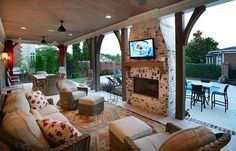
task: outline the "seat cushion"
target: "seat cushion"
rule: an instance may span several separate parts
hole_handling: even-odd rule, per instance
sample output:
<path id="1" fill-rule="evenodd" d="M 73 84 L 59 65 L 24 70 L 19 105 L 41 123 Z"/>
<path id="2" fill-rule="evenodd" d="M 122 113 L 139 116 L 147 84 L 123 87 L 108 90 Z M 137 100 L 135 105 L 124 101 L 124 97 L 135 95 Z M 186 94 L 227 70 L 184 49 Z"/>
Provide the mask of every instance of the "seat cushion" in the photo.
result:
<path id="1" fill-rule="evenodd" d="M 199 127 L 191 128 L 178 131 L 170 135 L 168 139 L 161 145 L 159 151 L 174 151 L 172 150 L 179 151 L 188 151 L 197 149 L 206 145 L 210 143 L 210 142 L 214 142 L 216 139 L 216 138 L 213 132 L 209 129 L 205 127 L 201 126 Z"/>
<path id="2" fill-rule="evenodd" d="M 145 136 L 153 134 L 152 133 L 152 128 L 145 123 L 139 119 L 132 116 L 130 116 L 125 118 L 113 121 L 110 123 L 109 124 L 109 129 L 120 141 L 124 143 L 124 138 L 127 136 L 134 140 Z"/>
<path id="3" fill-rule="evenodd" d="M 72 139 L 76 139 L 82 134 L 68 122 L 63 122 L 55 120 L 47 119 L 40 119 L 42 120 L 37 120 L 37 122 L 41 128 L 44 135 L 49 141 L 51 145 L 56 146 L 62 144 L 71 140 Z"/>
<path id="4" fill-rule="evenodd" d="M 3 108 L 3 113 L 8 113 L 16 111 L 27 112 L 31 111 L 30 110 L 30 106 L 28 100 L 26 99 L 24 91 L 16 91 L 14 92 L 9 94 L 6 99 L 5 104 Z"/>
<path id="5" fill-rule="evenodd" d="M 39 113 L 42 115 L 40 116 L 45 116 L 51 114 L 59 112 L 59 110 L 53 105 L 47 105 L 47 106 L 40 110 Z"/>
<path id="6" fill-rule="evenodd" d="M 134 141 L 134 142 L 138 147 L 141 151 L 155 151 L 159 150 L 159 149 L 163 142 L 165 142 L 168 137 L 169 137 L 170 133 L 166 132 L 162 132 L 152 135 L 141 138 Z"/>
<path id="7" fill-rule="evenodd" d="M 102 102 L 104 102 L 104 97 L 96 95 L 91 95 L 87 96 L 80 98 L 79 103 L 80 104 L 90 105 L 94 105 L 98 104 Z"/>
<path id="8" fill-rule="evenodd" d="M 6 113 L 4 117 L 3 116 L 2 125 L 4 130 L 14 137 L 20 141 L 22 141 L 28 144 L 42 148 L 48 148 L 50 147 L 40 128 L 37 123 L 35 118 L 32 114 L 28 113 L 18 112 L 12 112 L 10 113 Z"/>
<path id="9" fill-rule="evenodd" d="M 86 92 L 84 91 L 73 91 L 72 94 L 72 99 L 75 100 L 79 100 L 81 98 L 86 96 Z"/>
<path id="10" fill-rule="evenodd" d="M 26 97 L 28 100 L 30 104 L 31 108 L 35 109 L 39 111 L 48 105 L 49 105 L 48 101 L 47 100 L 40 90 L 36 91 L 29 91 L 25 93 Z"/>
<path id="11" fill-rule="evenodd" d="M 69 121 L 62 113 L 58 112 L 55 112 L 57 113 L 53 113 L 45 116 L 43 118 L 49 119 L 56 120 L 64 122 L 69 122 Z"/>

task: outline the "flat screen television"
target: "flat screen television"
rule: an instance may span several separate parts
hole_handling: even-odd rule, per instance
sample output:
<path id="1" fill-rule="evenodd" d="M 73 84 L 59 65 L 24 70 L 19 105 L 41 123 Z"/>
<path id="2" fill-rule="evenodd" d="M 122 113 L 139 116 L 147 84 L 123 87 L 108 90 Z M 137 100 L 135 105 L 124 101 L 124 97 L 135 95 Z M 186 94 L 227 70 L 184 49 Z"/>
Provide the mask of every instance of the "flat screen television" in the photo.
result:
<path id="1" fill-rule="evenodd" d="M 133 59 L 150 59 L 155 58 L 155 52 L 154 43 L 154 39 L 152 38 L 148 38 L 150 39 L 145 39 L 141 40 L 131 41 L 129 42 L 130 58 Z"/>

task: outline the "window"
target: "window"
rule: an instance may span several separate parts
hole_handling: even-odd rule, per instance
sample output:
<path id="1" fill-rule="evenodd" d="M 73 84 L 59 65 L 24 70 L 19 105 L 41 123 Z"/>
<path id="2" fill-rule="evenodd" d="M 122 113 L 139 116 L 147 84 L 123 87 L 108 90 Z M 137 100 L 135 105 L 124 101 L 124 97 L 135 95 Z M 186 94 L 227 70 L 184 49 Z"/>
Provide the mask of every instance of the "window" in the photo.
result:
<path id="1" fill-rule="evenodd" d="M 222 63 L 222 55 L 217 55 L 216 58 L 216 63 L 217 65 L 221 65 Z"/>

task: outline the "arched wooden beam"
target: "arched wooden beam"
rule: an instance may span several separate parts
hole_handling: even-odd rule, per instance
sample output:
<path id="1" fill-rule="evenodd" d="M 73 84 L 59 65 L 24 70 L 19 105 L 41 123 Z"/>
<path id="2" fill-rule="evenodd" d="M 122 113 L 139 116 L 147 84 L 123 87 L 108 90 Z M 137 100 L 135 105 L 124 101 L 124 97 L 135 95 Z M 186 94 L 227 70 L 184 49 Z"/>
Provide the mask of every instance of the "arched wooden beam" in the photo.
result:
<path id="1" fill-rule="evenodd" d="M 200 6 L 195 8 L 193 13 L 184 31 L 184 39 L 185 37 L 184 44 L 186 45 L 191 31 L 194 25 L 198 19 L 206 9 L 206 7 L 204 6 Z"/>
<path id="2" fill-rule="evenodd" d="M 101 90 L 100 89 L 100 51 L 102 42 L 104 38 L 104 35 L 100 35 L 99 37 L 95 37 L 95 41 L 94 39 L 95 45 L 95 68 L 94 72 L 95 76 L 95 91 Z"/>
<path id="3" fill-rule="evenodd" d="M 120 30 L 114 30 L 113 32 L 117 38 L 119 42 L 120 46 L 121 44 L 121 35 L 119 31 Z"/>

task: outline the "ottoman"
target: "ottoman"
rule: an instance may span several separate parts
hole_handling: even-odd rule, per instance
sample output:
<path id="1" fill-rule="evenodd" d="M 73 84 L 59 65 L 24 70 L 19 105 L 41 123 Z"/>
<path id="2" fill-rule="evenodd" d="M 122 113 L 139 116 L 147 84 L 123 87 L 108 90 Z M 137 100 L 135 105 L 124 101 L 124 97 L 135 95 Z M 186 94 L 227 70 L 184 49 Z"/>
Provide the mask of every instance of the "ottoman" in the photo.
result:
<path id="1" fill-rule="evenodd" d="M 97 115 L 102 112 L 104 111 L 104 97 L 95 95 L 88 95 L 90 96 L 86 96 L 79 99 L 79 113 L 84 115 L 91 116 Z"/>
<path id="2" fill-rule="evenodd" d="M 118 151 L 124 151 L 125 149 L 124 138 L 127 136 L 134 140 L 138 139 L 145 136 L 153 134 L 152 133 L 152 128 L 145 123 L 139 119 L 135 117 L 131 116 L 125 118 L 113 121 L 110 123 L 109 124 L 110 145 L 111 149 Z"/>

